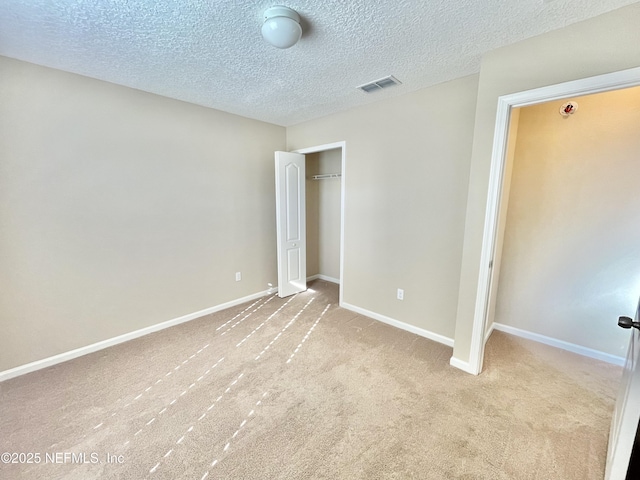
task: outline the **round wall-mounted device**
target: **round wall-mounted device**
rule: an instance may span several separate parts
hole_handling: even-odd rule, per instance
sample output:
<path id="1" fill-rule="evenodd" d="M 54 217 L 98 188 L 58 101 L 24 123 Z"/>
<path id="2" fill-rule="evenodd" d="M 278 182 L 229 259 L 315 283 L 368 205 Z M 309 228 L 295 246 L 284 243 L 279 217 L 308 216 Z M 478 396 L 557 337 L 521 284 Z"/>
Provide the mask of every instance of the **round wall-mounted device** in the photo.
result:
<path id="1" fill-rule="evenodd" d="M 578 103 L 571 101 L 566 103 L 561 106 L 559 112 L 562 116 L 566 117 L 573 114 L 577 111 L 578 107 Z"/>

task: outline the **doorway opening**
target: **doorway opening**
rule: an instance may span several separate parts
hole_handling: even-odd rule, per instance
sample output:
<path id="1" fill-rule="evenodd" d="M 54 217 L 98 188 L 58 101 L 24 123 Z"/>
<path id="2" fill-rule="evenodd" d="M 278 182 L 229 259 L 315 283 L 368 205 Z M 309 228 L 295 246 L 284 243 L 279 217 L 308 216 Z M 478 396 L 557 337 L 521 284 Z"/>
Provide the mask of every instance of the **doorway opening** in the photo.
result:
<path id="1" fill-rule="evenodd" d="M 502 254 L 502 240 L 506 219 L 504 210 L 509 199 L 509 155 L 514 147 L 509 140 L 511 122 L 522 112 L 516 109 L 562 100 L 558 113 L 568 115 L 575 112 L 574 105 L 568 112 L 567 107 L 575 98 L 632 88 L 640 85 L 640 68 L 627 70 L 505 96 L 499 98 L 493 148 L 477 291 L 468 372 L 477 374 L 481 372 L 484 355 L 484 346 L 495 309 L 495 287 L 498 282 L 499 268 L 493 266 L 500 263 Z M 640 394 L 640 360 L 638 356 L 638 333 L 633 332 L 624 368 L 624 373 L 610 430 L 605 479 L 625 478 L 640 416 L 639 398 Z M 609 211 L 603 218 L 601 206 L 591 198 L 590 208 L 600 228 L 593 233 L 601 235 L 616 222 L 638 223 L 625 207 L 618 213 Z M 632 261 L 637 265 L 637 248 L 631 255 L 615 251 L 602 263 L 604 267 L 599 273 L 609 266 L 616 267 L 615 261 Z M 594 245 L 589 245 L 588 238 L 586 242 L 574 241 L 575 249 L 595 252 Z M 587 272 L 575 288 L 580 290 L 590 286 L 589 281 L 594 272 Z M 603 301 L 601 296 L 618 292 L 592 292 L 591 299 L 593 306 Z M 610 129 L 636 129 L 637 122 L 626 121 Z M 616 183 L 623 192 L 635 191 L 625 179 Z M 607 183 L 607 164 L 601 167 L 602 182 Z M 637 295 L 640 282 L 624 292 L 629 296 L 631 289 Z M 611 328 L 615 329 L 614 316 L 624 312 L 611 313 Z M 636 274 L 627 272 L 627 281 L 632 274 L 631 282 L 639 279 Z M 579 157 L 573 159 L 579 170 L 583 159 Z M 593 260 L 587 255 L 584 259 L 584 265 L 592 264 Z M 557 255 L 558 266 L 566 259 L 561 255 Z M 614 140 L 609 146 L 613 152 L 617 146 Z M 575 252 L 565 249 L 566 255 L 573 256 Z M 638 202 L 630 198 L 628 204 L 634 205 Z M 630 237 L 637 240 L 637 229 Z M 630 164 L 637 162 L 637 158 L 631 158 Z M 553 254 L 553 250 L 547 249 L 544 253 Z M 539 280 L 538 285 L 549 287 Z M 534 268 L 540 264 L 534 260 Z M 567 224 L 574 220 L 568 217 Z M 538 194 L 534 197 L 543 200 Z M 621 234 L 611 232 L 613 236 Z M 591 279 L 597 283 L 600 279 Z"/>
<path id="2" fill-rule="evenodd" d="M 321 279 L 340 285 L 341 182 L 341 148 L 306 154 L 306 203 L 307 281 Z"/>
<path id="3" fill-rule="evenodd" d="M 346 168 L 346 143 L 345 141 L 299 149 L 292 152 L 304 156 L 304 206 L 299 213 L 305 216 L 300 222 L 305 226 L 305 276 L 308 281 L 319 279 L 339 284 L 339 304 L 342 305 L 344 284 L 344 251 Z M 282 268 L 280 261 L 278 268 Z"/>
<path id="4" fill-rule="evenodd" d="M 640 164 L 636 161 L 640 143 L 637 128 L 640 123 L 640 86 L 548 102 L 512 109 L 505 171 L 487 319 L 485 340 L 494 329 L 620 366 L 624 365 L 628 335 L 612 323 L 619 314 L 632 312 L 636 304 L 640 280 L 637 268 L 640 261 L 640 215 L 636 207 L 640 200 L 635 180 L 640 174 Z"/>
<path id="5" fill-rule="evenodd" d="M 479 374 L 482 369 L 485 339 L 489 312 L 493 311 L 490 303 L 491 297 L 491 286 L 495 278 L 494 260 L 497 253 L 500 221 L 500 210 L 503 203 L 505 172 L 507 164 L 508 136 L 510 121 L 513 109 L 557 100 L 627 88 L 640 85 L 640 67 L 622 71 L 503 96 L 498 99 L 497 113 L 491 164 L 484 230 L 481 252 L 478 286 L 476 294 L 471 347 L 468 369 L 469 373 Z"/>

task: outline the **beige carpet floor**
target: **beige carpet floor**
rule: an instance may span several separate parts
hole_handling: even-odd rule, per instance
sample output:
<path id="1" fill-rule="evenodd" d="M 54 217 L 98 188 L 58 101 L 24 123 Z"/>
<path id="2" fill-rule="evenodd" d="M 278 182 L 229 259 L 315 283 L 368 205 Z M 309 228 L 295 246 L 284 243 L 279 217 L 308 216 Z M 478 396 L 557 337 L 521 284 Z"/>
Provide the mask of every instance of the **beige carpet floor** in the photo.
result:
<path id="1" fill-rule="evenodd" d="M 183 479 L 503 479 L 586 480 L 603 478 L 608 431 L 621 369 L 616 367 L 496 332 L 488 343 L 484 373 L 475 378 L 448 365 L 452 349 L 337 307 L 338 286 L 316 280 L 309 291 L 289 298 L 267 297 L 0 384 L 0 452 L 32 453 L 30 464 L 0 464 L 0 479 Z M 29 456 L 13 457 L 18 461 L 29 461 Z"/>

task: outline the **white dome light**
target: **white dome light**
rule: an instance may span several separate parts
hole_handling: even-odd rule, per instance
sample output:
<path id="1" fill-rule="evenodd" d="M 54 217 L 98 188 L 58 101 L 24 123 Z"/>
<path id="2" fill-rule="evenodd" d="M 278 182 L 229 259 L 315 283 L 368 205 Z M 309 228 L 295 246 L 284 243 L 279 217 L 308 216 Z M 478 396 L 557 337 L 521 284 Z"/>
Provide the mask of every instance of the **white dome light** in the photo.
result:
<path id="1" fill-rule="evenodd" d="M 302 29 L 300 25 L 300 17 L 297 12 L 287 7 L 281 6 L 275 6 L 265 10 L 265 21 L 261 29 L 263 37 L 267 42 L 276 47 L 282 49 L 289 48 L 297 43 L 302 34 Z"/>

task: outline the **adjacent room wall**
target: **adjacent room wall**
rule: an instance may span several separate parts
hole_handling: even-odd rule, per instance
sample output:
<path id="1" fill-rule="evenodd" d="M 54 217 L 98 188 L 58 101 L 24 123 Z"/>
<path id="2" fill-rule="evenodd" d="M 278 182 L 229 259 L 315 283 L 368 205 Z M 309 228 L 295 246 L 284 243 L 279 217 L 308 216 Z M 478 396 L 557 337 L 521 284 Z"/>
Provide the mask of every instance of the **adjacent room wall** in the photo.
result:
<path id="1" fill-rule="evenodd" d="M 38 360 L 266 290 L 276 280 L 274 176 L 273 151 L 285 149 L 284 128 L 67 73 L 0 57 L 0 313 L 0 371 Z M 235 282 L 234 272 L 242 271 L 242 282 Z"/>
<path id="2" fill-rule="evenodd" d="M 562 117 L 558 112 L 564 100 L 521 108 L 509 203 L 495 322 L 614 355 L 624 357 L 629 339 L 628 333 L 616 327 L 617 316 L 624 314 L 633 315 L 640 290 L 640 192 L 638 188 L 640 140 L 640 87 L 575 98 L 580 108 L 571 117 Z"/>
<path id="3" fill-rule="evenodd" d="M 455 333 L 454 357 L 458 364 L 466 364 L 470 359 L 474 312 L 476 300 L 491 158 L 492 146 L 496 117 L 498 96 L 640 66 L 640 28 L 640 2 L 630 6 L 536 37 L 490 52 L 483 57 L 479 83 L 465 225 L 465 232 Z"/>
<path id="4" fill-rule="evenodd" d="M 345 252 L 343 302 L 423 330 L 451 339 L 454 333 L 469 163 L 477 88 L 477 76 L 472 76 L 297 125 L 287 128 L 288 150 L 299 149 L 346 140 Z M 395 300 L 398 287 L 405 290 L 405 301 Z"/>

